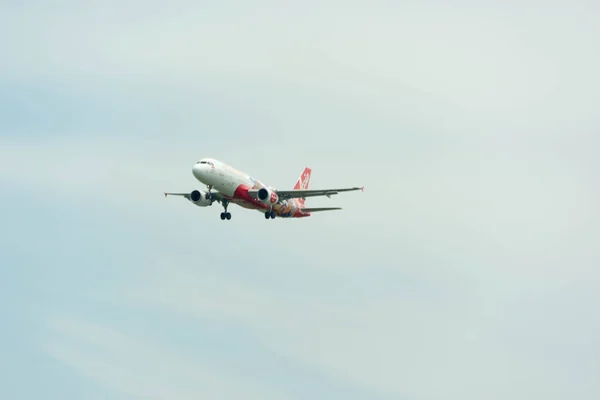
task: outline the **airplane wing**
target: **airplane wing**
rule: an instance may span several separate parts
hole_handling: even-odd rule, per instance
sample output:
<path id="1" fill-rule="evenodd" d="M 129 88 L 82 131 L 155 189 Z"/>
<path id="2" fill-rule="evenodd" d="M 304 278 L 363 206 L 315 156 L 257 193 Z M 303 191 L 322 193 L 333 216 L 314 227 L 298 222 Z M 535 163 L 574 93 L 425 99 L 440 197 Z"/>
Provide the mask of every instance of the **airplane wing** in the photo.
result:
<path id="1" fill-rule="evenodd" d="M 363 191 L 365 187 L 355 187 L 353 188 L 331 189 L 308 189 L 286 190 L 276 190 L 277 195 L 281 198 L 285 199 L 296 198 L 302 198 L 318 196 L 325 196 L 329 197 L 332 195 L 342 192 L 352 191 L 359 190 Z"/>
<path id="2" fill-rule="evenodd" d="M 190 193 L 168 193 L 166 192 L 164 193 L 165 197 L 169 196 L 180 196 L 184 197 L 189 200 L 190 198 Z"/>
<path id="3" fill-rule="evenodd" d="M 303 208 L 299 211 L 304 212 L 312 212 L 327 211 L 336 210 L 340 210 L 343 208 L 337 207 L 324 207 L 320 208 Z"/>
<path id="4" fill-rule="evenodd" d="M 190 201 L 190 197 L 191 193 L 176 193 L 164 192 L 165 197 L 170 196 L 179 196 L 184 197 Z M 212 191 L 210 193 L 212 201 L 222 202 L 221 201 L 223 198 L 222 194 L 218 192 Z"/>

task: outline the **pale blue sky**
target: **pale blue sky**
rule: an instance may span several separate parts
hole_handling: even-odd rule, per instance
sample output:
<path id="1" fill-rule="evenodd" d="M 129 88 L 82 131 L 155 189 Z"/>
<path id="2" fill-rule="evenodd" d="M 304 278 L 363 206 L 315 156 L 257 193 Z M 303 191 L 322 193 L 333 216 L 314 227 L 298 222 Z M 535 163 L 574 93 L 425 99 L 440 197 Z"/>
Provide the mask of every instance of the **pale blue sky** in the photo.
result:
<path id="1" fill-rule="evenodd" d="M 593 1 L 533 2 L 426 1 L 316 2 L 84 1 L 4 2 L 0 5 L 0 207 L 0 399 L 342 399 L 596 399 L 600 397 L 600 288 L 598 159 L 600 123 L 600 7 Z M 342 206 L 344 211 L 319 214 L 305 220 L 267 221 L 258 213 L 232 207 L 233 220 L 222 223 L 219 208 L 197 208 L 182 200 L 162 197 L 163 191 L 189 191 L 201 187 L 191 174 L 192 163 L 205 156 L 217 157 L 277 187 L 290 188 L 305 165 L 313 169 L 311 187 L 365 185 L 365 192 L 308 201 L 313 206 Z"/>

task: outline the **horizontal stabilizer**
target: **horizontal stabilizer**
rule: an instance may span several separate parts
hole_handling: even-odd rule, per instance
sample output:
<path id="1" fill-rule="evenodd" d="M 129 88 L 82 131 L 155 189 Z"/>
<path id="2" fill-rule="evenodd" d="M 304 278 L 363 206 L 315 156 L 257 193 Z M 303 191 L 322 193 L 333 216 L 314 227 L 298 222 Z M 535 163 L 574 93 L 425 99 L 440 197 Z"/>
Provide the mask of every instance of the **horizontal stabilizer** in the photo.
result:
<path id="1" fill-rule="evenodd" d="M 343 208 L 337 207 L 325 207 L 321 208 L 303 208 L 302 207 L 301 212 L 312 212 L 327 211 L 336 210 L 340 210 Z"/>

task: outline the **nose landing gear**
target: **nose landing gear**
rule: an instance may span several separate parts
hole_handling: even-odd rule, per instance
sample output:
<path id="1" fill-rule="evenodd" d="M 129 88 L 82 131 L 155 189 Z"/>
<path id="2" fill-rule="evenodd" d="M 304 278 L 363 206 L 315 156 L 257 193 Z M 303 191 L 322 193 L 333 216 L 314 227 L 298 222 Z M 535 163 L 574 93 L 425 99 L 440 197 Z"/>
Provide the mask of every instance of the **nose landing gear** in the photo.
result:
<path id="1" fill-rule="evenodd" d="M 211 192 L 213 186 L 211 185 L 207 185 L 208 193 L 208 198 L 210 201 L 210 205 L 212 205 L 214 201 L 214 197 Z"/>

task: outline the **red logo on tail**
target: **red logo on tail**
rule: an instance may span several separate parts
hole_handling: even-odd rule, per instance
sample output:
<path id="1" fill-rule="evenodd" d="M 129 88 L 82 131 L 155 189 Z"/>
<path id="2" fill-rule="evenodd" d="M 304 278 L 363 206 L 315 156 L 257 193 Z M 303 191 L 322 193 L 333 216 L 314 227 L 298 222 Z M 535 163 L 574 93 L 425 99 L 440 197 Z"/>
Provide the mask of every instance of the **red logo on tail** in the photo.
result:
<path id="1" fill-rule="evenodd" d="M 310 181 L 311 173 L 311 169 L 307 168 L 305 168 L 300 176 L 297 180 L 293 188 L 295 190 L 304 190 L 308 189 Z M 300 198 L 296 199 L 297 204 L 299 204 L 301 208 L 302 207 L 304 206 L 305 200 L 304 198 Z"/>
<path id="2" fill-rule="evenodd" d="M 311 175 L 311 171 L 309 168 L 305 168 L 300 176 L 296 182 L 296 183 L 293 189 L 297 190 L 300 189 L 308 189 L 309 184 Z"/>

